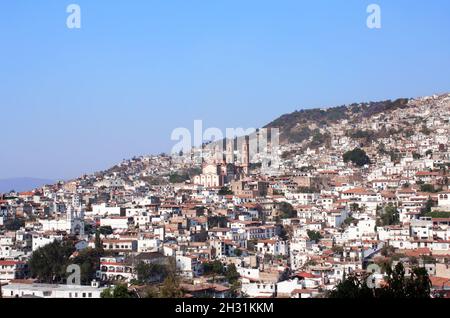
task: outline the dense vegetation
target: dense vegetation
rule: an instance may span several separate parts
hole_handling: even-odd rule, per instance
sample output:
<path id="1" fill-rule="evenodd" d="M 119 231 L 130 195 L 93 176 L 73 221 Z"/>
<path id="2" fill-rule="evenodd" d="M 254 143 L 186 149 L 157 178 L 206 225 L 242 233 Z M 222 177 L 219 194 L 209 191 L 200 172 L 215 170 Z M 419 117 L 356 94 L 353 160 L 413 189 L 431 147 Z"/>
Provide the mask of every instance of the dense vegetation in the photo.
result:
<path id="1" fill-rule="evenodd" d="M 211 228 L 220 227 L 218 228 L 223 228 L 227 227 L 228 219 L 227 217 L 223 216 L 211 216 L 209 217 L 208 218 L 208 227 Z"/>
<path id="2" fill-rule="evenodd" d="M 95 249 L 87 248 L 77 253 L 75 253 L 74 240 L 59 241 L 55 241 L 40 248 L 33 252 L 28 262 L 31 276 L 41 282 L 46 283 L 64 283 L 71 273 L 67 271 L 67 267 L 72 264 L 76 264 L 80 266 L 81 273 L 81 283 L 87 285 L 95 278 L 95 273 L 99 266 L 99 261 L 103 251 L 98 245 Z"/>
<path id="3" fill-rule="evenodd" d="M 359 278 L 354 275 L 349 276 L 336 286 L 336 288 L 329 293 L 327 297 L 334 298 L 351 298 L 355 299 L 364 298 L 385 298 L 389 299 L 402 298 L 430 298 L 431 292 L 431 282 L 425 268 L 413 268 L 410 276 L 406 276 L 405 270 L 403 265 L 400 261 L 393 270 L 389 267 L 387 267 L 386 278 L 386 284 L 376 288 L 370 288 L 367 283 L 368 277 Z"/>
<path id="4" fill-rule="evenodd" d="M 297 216 L 297 211 L 295 210 L 294 209 L 292 205 L 286 202 L 281 202 L 278 207 L 280 219 L 287 219 L 292 218 Z"/>
<path id="5" fill-rule="evenodd" d="M 217 275 L 223 275 L 230 284 L 232 284 L 236 283 L 240 276 L 234 264 L 229 264 L 231 265 L 224 266 L 221 261 L 216 260 L 211 262 L 207 263 L 204 264 L 204 274 L 207 275 L 215 277 Z"/>
<path id="6" fill-rule="evenodd" d="M 343 159 L 345 163 L 351 162 L 355 165 L 361 167 L 365 165 L 370 164 L 370 159 L 367 155 L 365 151 L 359 148 L 355 148 L 354 150 L 346 152 L 343 156 Z"/>
<path id="7" fill-rule="evenodd" d="M 232 195 L 234 194 L 233 191 L 232 191 L 227 187 L 223 187 L 219 190 L 218 194 L 222 196 L 228 195 Z"/>
<path id="8" fill-rule="evenodd" d="M 30 273 L 33 278 L 37 278 L 40 282 L 47 283 L 59 283 L 63 282 L 67 275 L 66 271 L 67 267 L 70 263 L 70 259 L 69 258 L 75 250 L 73 242 L 69 241 L 64 242 L 54 241 L 54 242 L 37 249 L 32 255 L 28 262 Z"/>
<path id="9" fill-rule="evenodd" d="M 133 298 L 134 294 L 128 290 L 127 286 L 125 285 L 120 284 L 113 287 L 110 287 L 104 290 L 101 294 L 101 298 Z"/>
<path id="10" fill-rule="evenodd" d="M 316 242 L 316 243 L 320 241 L 323 238 L 319 231 L 308 230 L 307 233 L 308 236 L 310 240 Z"/>
<path id="11" fill-rule="evenodd" d="M 24 227 L 25 225 L 25 219 L 21 218 L 14 218 L 12 219 L 8 219 L 5 223 L 4 225 L 6 230 L 9 231 L 17 231 Z"/>
<path id="12" fill-rule="evenodd" d="M 399 223 L 399 212 L 396 206 L 395 206 L 391 203 L 384 208 L 385 209 L 380 209 L 378 213 L 378 220 L 377 225 L 382 226 L 395 225 Z"/>

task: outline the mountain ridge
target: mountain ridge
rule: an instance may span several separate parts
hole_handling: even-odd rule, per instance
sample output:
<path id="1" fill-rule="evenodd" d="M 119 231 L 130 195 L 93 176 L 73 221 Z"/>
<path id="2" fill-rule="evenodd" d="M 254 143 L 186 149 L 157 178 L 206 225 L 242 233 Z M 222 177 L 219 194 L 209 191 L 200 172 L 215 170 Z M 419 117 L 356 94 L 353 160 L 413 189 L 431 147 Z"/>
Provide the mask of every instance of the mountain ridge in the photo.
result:
<path id="1" fill-rule="evenodd" d="M 280 138 L 282 143 L 299 143 L 309 138 L 314 133 L 314 129 L 311 129 L 310 125 L 315 125 L 319 128 L 333 124 L 345 120 L 353 120 L 351 121 L 361 120 L 378 114 L 392 111 L 398 109 L 411 107 L 407 104 L 414 99 L 406 98 L 399 98 L 393 101 L 389 100 L 374 102 L 353 103 L 353 104 L 337 106 L 326 108 L 321 108 L 303 109 L 295 111 L 291 113 L 284 114 L 263 127 L 264 128 L 280 128 Z"/>

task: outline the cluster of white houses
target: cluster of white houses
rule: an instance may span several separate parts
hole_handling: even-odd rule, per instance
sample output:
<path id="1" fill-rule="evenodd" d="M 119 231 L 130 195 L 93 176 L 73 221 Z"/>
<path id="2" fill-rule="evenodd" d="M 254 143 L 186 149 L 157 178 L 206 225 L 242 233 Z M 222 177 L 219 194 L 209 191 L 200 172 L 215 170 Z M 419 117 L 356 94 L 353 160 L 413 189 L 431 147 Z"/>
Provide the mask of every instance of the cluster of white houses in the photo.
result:
<path id="1" fill-rule="evenodd" d="M 201 170 L 187 180 L 175 183 L 169 178 L 180 171 L 190 174 L 194 165 L 184 157 L 163 155 L 132 158 L 104 172 L 22 193 L 8 193 L 0 195 L 0 279 L 3 297 L 33 297 L 98 298 L 105 286 L 119 281 L 134 284 L 137 278 L 136 265 L 140 262 L 151 264 L 166 264 L 173 262 L 183 279 L 183 288 L 190 297 L 213 295 L 220 298 L 229 295 L 232 286 L 224 279 L 212 282 L 205 270 L 207 263 L 218 261 L 226 268 L 234 264 L 239 275 L 241 296 L 305 298 L 323 296 L 348 274 L 363 275 L 368 264 L 377 262 L 380 257 L 392 257 L 403 262 L 408 270 L 417 265 L 427 268 L 435 291 L 450 294 L 450 192 L 449 188 L 450 152 L 448 145 L 450 109 L 450 96 L 413 101 L 416 108 L 395 111 L 353 124 L 352 130 L 371 131 L 396 127 L 414 130 L 405 138 L 382 137 L 363 147 L 372 163 L 362 167 L 343 162 L 341 154 L 363 143 L 347 135 L 348 122 L 339 122 L 329 127 L 310 128 L 330 134 L 331 141 L 325 146 L 304 149 L 305 144 L 284 144 L 270 159 L 278 164 L 264 170 L 260 162 L 251 162 L 249 145 L 246 140 L 242 143 L 240 161 L 236 160 L 236 146 L 228 144 L 224 153 L 217 153 L 201 163 Z M 27 263 L 33 252 L 50 243 L 75 238 L 75 252 L 96 247 L 96 231 L 106 254 L 100 259 L 95 281 L 89 286 L 63 285 L 46 285 L 30 279 Z M 440 110 L 419 118 L 414 109 L 426 112 L 431 101 Z M 419 120 L 423 125 L 401 125 Z M 285 153 L 294 153 L 290 156 L 278 156 Z M 382 281 L 383 275 L 374 277 Z"/>

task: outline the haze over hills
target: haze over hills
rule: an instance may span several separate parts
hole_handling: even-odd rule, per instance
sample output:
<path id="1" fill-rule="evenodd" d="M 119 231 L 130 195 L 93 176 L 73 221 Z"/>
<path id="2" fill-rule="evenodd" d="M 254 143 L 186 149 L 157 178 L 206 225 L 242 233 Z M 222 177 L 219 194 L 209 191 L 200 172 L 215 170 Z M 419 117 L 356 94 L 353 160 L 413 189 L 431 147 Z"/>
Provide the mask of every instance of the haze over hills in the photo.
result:
<path id="1" fill-rule="evenodd" d="M 56 182 L 53 180 L 37 178 L 23 177 L 21 178 L 14 178 L 0 179 L 0 193 L 4 193 L 9 192 L 13 190 L 20 192 L 27 191 L 40 187 L 47 184 L 52 184 Z"/>

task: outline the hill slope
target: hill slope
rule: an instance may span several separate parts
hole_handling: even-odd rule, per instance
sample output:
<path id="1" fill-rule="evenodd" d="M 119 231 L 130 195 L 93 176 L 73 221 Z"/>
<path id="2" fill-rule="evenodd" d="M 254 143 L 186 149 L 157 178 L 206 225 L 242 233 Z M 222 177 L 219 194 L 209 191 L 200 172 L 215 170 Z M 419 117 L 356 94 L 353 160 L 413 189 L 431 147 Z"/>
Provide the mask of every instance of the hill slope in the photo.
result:
<path id="1" fill-rule="evenodd" d="M 325 128 L 342 121 L 346 120 L 350 123 L 359 122 L 364 119 L 366 119 L 378 114 L 385 113 L 400 109 L 411 107 L 409 104 L 409 99 L 402 98 L 394 101 L 389 100 L 385 101 L 346 105 L 324 109 L 309 109 L 297 111 L 290 114 L 285 114 L 268 124 L 264 128 L 280 128 L 280 139 L 281 143 L 300 143 L 308 139 L 316 134 L 316 130 Z"/>

